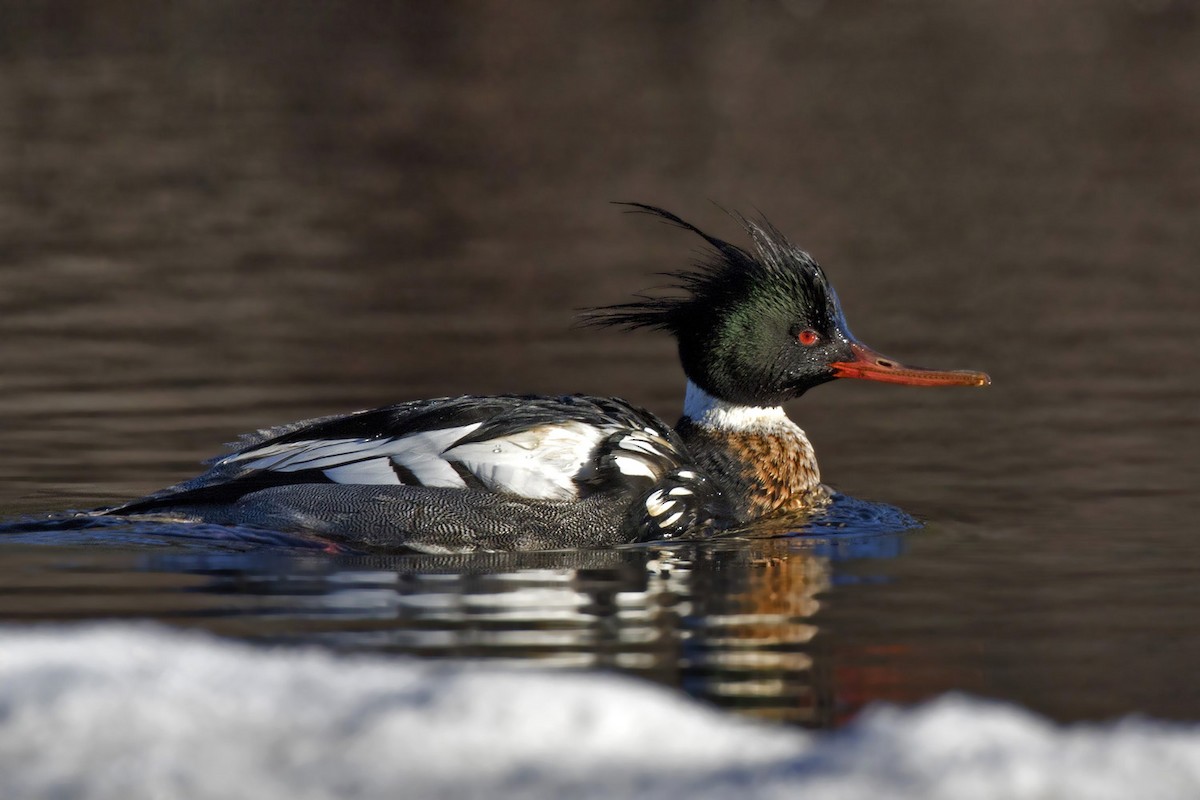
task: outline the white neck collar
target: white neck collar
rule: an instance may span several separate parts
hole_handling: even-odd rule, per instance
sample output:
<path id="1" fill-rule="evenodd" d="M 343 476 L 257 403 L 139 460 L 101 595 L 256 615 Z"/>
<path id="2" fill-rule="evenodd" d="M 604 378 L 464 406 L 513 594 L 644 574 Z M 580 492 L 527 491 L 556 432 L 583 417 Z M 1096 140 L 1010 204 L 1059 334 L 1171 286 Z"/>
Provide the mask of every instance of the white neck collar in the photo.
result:
<path id="1" fill-rule="evenodd" d="M 728 431 L 757 432 L 785 427 L 792 430 L 797 427 L 786 414 L 782 406 L 766 407 L 740 405 L 715 398 L 689 380 L 687 384 L 683 415 L 702 427 Z"/>

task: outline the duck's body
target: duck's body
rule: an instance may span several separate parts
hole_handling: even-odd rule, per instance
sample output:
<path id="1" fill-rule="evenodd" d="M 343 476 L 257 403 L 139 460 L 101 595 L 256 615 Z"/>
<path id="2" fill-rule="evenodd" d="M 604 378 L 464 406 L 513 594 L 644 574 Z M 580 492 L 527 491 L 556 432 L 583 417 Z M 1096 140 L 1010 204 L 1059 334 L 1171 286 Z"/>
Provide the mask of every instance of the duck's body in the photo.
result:
<path id="1" fill-rule="evenodd" d="M 305 531 L 371 546 L 404 545 L 429 552 L 602 546 L 637 540 L 663 539 L 735 523 L 737 513 L 727 504 L 718 485 L 695 467 L 679 434 L 655 416 L 617 399 L 576 395 L 554 398 L 530 396 L 470 396 L 414 401 L 358 413 L 291 424 L 242 437 L 235 452 L 213 460 L 211 469 L 198 477 L 107 512 L 122 515 L 163 515 L 176 519 Z"/>
<path id="2" fill-rule="evenodd" d="M 217 458 L 204 475 L 105 512 L 305 531 L 362 545 L 411 548 L 432 552 L 607 546 L 626 542 L 701 536 L 764 517 L 805 511 L 826 501 L 815 457 L 805 433 L 784 413 L 781 403 L 838 376 L 920 385 L 981 385 L 988 380 L 983 374 L 905 368 L 858 344 L 848 332 L 837 298 L 817 263 L 771 228 L 741 220 L 756 242 L 755 255 L 705 234 L 665 211 L 638 206 L 700 235 L 716 249 L 717 259 L 694 272 L 676 273 L 686 298 L 651 298 L 596 310 L 590 320 L 595 324 L 666 329 L 677 338 L 688 383 L 684 414 L 675 428 L 619 399 L 576 396 L 552 398 L 523 396 L 465 397 L 415 401 L 358 413 L 291 424 L 243 437 L 236 452 Z"/>

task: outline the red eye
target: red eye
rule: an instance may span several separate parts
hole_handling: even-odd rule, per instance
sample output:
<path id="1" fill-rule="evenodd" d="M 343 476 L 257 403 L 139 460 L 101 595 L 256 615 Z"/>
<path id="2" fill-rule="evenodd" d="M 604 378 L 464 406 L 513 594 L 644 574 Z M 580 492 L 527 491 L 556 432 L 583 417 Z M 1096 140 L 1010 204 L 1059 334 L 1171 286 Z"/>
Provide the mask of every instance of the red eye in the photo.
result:
<path id="1" fill-rule="evenodd" d="M 816 344 L 820 338 L 818 333 L 811 329 L 804 329 L 797 334 L 797 341 L 802 345 L 807 346 L 811 346 Z"/>

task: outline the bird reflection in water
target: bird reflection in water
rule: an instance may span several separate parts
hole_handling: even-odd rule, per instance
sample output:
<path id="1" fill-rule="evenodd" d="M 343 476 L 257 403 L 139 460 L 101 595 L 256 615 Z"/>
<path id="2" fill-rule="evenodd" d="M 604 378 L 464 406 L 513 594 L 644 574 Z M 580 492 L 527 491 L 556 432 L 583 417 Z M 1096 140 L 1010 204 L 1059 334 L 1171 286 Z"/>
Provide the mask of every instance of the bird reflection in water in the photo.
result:
<path id="1" fill-rule="evenodd" d="M 829 664 L 830 645 L 821 634 L 821 612 L 845 559 L 897 554 L 903 545 L 900 533 L 838 539 L 806 536 L 584 551 L 458 555 L 383 554 L 335 557 L 307 555 L 289 560 L 252 553 L 228 554 L 190 563 L 156 564 L 209 578 L 202 587 L 188 590 L 218 595 L 238 634 L 255 640 L 294 644 L 317 643 L 341 651 L 416 655 L 427 658 L 467 658 L 535 668 L 602 669 L 636 674 L 741 713 L 816 727 L 833 727 L 870 699 L 853 666 Z M 199 622 L 207 627 L 228 628 L 210 616 Z M 852 687 L 854 696 L 840 697 L 840 685 Z"/>

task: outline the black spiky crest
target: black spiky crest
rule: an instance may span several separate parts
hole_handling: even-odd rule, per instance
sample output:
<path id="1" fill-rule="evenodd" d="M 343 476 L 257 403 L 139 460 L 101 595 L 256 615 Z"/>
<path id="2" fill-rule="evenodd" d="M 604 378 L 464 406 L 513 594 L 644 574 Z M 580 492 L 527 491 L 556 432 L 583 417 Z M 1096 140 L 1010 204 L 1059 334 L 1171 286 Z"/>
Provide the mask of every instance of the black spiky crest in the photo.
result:
<path id="1" fill-rule="evenodd" d="M 780 303 L 800 303 L 812 310 L 834 316 L 839 314 L 836 298 L 822 269 L 812 256 L 792 243 L 767 219 L 751 220 L 736 212 L 728 212 L 748 233 L 754 245 L 755 254 L 708 234 L 663 208 L 635 202 L 618 202 L 641 213 L 658 217 L 702 237 L 713 249 L 708 258 L 696 262 L 694 270 L 661 273 L 677 282 L 668 288 L 683 291 L 685 296 L 653 297 L 639 293 L 637 301 L 587 309 L 581 321 L 587 325 L 630 329 L 645 328 L 664 330 L 677 334 L 687 328 L 688 322 L 698 316 L 709 317 L 715 312 L 730 309 L 767 290 L 779 296 Z"/>
<path id="2" fill-rule="evenodd" d="M 690 271 L 667 272 L 681 295 L 659 297 L 640 295 L 637 301 L 591 309 L 582 321 L 589 325 L 667 330 L 677 338 L 682 366 L 691 380 L 714 396 L 733 402 L 757 405 L 782 402 L 832 378 L 831 360 L 844 356 L 851 338 L 835 294 L 819 264 L 765 219 L 753 220 L 731 212 L 750 236 L 753 253 L 712 236 L 664 209 L 639 203 L 621 203 L 701 236 L 713 250 Z M 822 346 L 807 349 L 796 348 L 795 331 L 809 327 L 821 335 Z"/>

